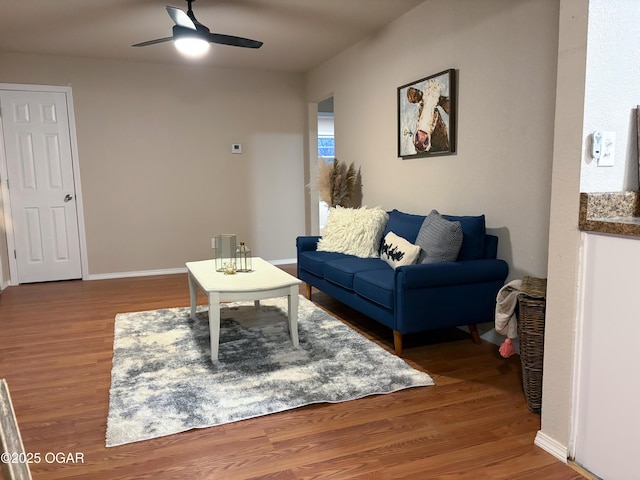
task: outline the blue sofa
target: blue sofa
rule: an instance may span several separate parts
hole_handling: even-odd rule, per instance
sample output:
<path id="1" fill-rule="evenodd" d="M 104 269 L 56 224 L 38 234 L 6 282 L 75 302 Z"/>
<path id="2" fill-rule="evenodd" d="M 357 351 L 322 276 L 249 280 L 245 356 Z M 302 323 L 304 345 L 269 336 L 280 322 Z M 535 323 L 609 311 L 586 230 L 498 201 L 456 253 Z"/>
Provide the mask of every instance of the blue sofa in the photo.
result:
<path id="1" fill-rule="evenodd" d="M 480 343 L 476 323 L 494 322 L 495 302 L 498 291 L 504 285 L 508 272 L 508 263 L 497 258 L 498 237 L 486 234 L 484 216 L 458 216 L 442 215 L 446 220 L 460 221 L 463 239 L 456 262 L 414 264 L 393 268 L 381 258 L 362 258 L 337 252 L 317 251 L 318 236 L 302 236 L 297 238 L 297 276 L 307 284 L 307 297 L 311 300 L 311 291 L 314 287 L 393 330 L 395 353 L 401 356 L 403 335 L 447 327 L 468 326 L 474 341 Z M 425 217 L 392 210 L 389 215 L 384 234 L 391 231 L 414 244 Z"/>

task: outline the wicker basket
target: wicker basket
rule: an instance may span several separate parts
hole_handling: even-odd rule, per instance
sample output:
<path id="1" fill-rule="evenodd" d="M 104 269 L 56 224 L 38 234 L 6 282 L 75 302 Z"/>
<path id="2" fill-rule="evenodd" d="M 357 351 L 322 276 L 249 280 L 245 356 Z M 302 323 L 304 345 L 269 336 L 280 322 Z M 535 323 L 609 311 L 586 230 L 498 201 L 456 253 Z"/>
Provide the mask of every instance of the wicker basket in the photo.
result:
<path id="1" fill-rule="evenodd" d="M 542 387 L 545 317 L 547 279 L 526 276 L 523 280 L 520 292 L 518 296 L 518 330 L 523 380 L 523 387 L 528 408 L 535 413 L 540 413 L 542 400 Z"/>

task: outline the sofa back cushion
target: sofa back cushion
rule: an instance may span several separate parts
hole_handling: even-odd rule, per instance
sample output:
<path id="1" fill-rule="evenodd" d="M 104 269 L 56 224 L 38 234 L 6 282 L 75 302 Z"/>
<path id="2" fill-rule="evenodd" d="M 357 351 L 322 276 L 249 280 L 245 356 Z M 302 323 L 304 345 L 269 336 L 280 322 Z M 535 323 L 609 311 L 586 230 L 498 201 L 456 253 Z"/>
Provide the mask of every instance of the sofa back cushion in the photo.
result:
<path id="1" fill-rule="evenodd" d="M 397 235 L 405 239 L 409 242 L 415 244 L 418 233 L 426 217 L 425 215 L 419 215 L 404 213 L 395 209 L 389 212 L 388 211 L 389 216 L 384 233 L 383 237 L 391 231 Z"/>
<path id="2" fill-rule="evenodd" d="M 459 221 L 463 234 L 463 240 L 461 248 L 456 261 L 475 260 L 484 258 L 485 238 L 486 234 L 485 219 L 485 215 L 473 216 L 464 216 L 442 215 L 443 218 L 452 221 Z M 405 213 L 395 209 L 388 212 L 389 216 L 383 236 L 392 231 L 399 236 L 414 244 L 415 245 L 418 233 L 427 215 L 418 215 Z"/>
<path id="3" fill-rule="evenodd" d="M 473 216 L 462 216 L 442 215 L 443 218 L 452 221 L 459 221 L 463 234 L 463 242 L 458 256 L 457 261 L 476 260 L 484 258 L 485 238 L 486 234 L 485 219 L 485 215 Z"/>

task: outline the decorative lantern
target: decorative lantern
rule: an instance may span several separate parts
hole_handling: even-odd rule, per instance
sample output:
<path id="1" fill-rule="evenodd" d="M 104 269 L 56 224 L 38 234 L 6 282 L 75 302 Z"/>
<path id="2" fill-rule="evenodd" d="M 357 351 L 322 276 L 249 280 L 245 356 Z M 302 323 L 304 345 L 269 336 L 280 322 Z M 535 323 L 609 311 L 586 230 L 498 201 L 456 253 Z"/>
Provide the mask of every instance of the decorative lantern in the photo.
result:
<path id="1" fill-rule="evenodd" d="M 246 246 L 244 242 L 240 242 L 240 244 L 236 250 L 236 256 L 238 268 L 237 269 L 238 272 L 252 272 L 252 267 L 251 250 Z"/>
<path id="2" fill-rule="evenodd" d="M 213 240 L 214 258 L 216 271 L 221 272 L 225 272 L 232 269 L 235 274 L 236 266 L 236 234 L 223 234 L 214 236 Z"/>

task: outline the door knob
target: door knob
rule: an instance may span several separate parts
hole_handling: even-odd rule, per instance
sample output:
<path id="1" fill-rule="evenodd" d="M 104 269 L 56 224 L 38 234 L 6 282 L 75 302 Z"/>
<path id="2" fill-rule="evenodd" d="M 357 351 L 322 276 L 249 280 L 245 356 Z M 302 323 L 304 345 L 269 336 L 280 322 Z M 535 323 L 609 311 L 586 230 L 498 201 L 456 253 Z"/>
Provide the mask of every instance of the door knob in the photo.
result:
<path id="1" fill-rule="evenodd" d="M 65 203 L 71 201 L 73 198 L 74 197 L 70 194 L 68 194 L 64 197 L 64 201 Z"/>

